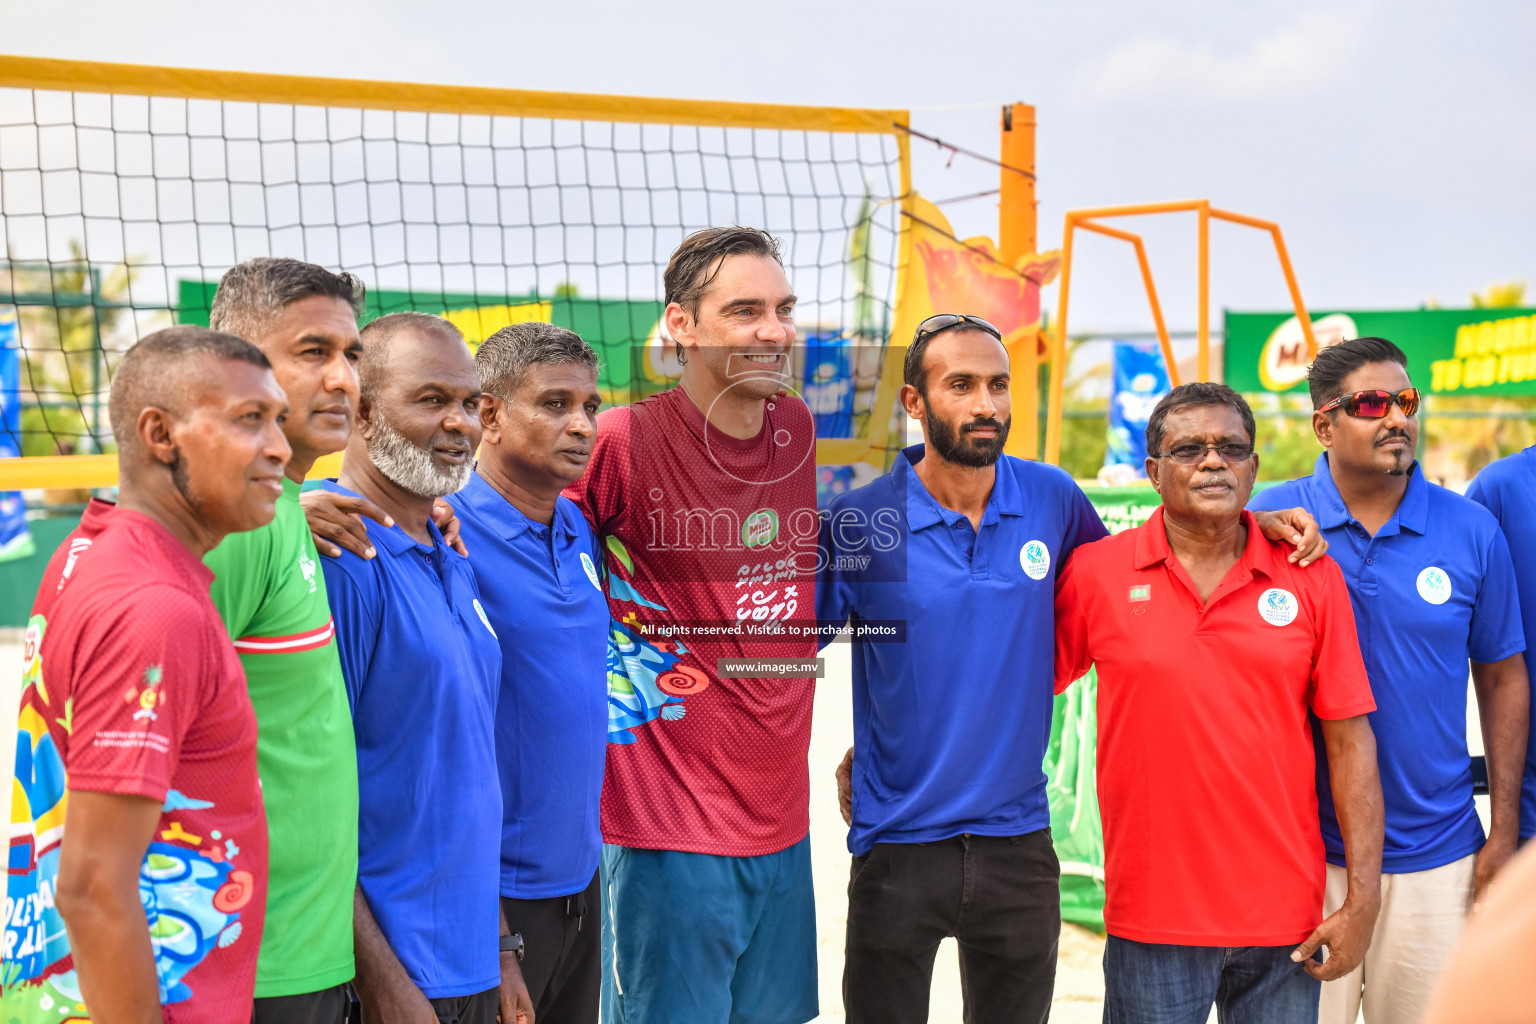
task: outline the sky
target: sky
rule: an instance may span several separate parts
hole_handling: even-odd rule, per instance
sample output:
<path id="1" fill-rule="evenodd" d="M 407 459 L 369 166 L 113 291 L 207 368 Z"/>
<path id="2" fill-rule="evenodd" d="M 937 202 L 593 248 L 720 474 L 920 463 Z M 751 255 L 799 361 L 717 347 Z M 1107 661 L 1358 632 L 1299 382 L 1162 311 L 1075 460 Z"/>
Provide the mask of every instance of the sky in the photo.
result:
<path id="1" fill-rule="evenodd" d="M 1452 307 L 1495 280 L 1536 279 L 1536 64 L 1536 4 L 1512 2 L 1249 2 L 1118 0 L 1074 4 L 810 0 L 542 3 L 472 0 L 355 3 L 272 0 L 235 7 L 201 2 L 77 0 L 69 4 L 15 3 L 0 6 L 0 49 L 20 55 L 468 85 L 748 101 L 910 109 L 914 129 L 995 156 L 1001 104 L 1020 100 L 1037 106 L 1040 249 L 1059 246 L 1063 211 L 1079 207 L 1190 198 L 1280 222 L 1308 305 L 1314 309 L 1411 308 L 1431 299 Z M 1151 327 L 1131 252 L 1120 243 L 1092 238 L 1079 244 L 1073 277 L 1072 330 L 1142 331 Z M 1213 228 L 1212 311 L 1285 308 L 1288 298 L 1268 240 L 1244 228 Z M 1194 217 L 1143 222 L 1169 326 L 1193 328 L 1195 318 Z M 915 186 L 929 198 L 942 199 L 997 187 L 998 169 L 913 140 Z M 944 207 L 960 235 L 996 234 L 996 201 L 986 197 Z"/>

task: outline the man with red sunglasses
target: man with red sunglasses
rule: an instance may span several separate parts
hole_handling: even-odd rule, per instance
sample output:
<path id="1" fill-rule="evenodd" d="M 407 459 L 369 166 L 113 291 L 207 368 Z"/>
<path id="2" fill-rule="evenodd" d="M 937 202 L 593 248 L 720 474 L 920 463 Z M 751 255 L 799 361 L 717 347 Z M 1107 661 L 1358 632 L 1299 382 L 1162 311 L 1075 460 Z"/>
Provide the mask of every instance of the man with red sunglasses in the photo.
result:
<path id="1" fill-rule="evenodd" d="M 1317 518 L 1349 585 L 1362 651 L 1378 709 L 1371 714 L 1386 809 L 1380 911 L 1373 942 L 1360 968 L 1322 987 L 1321 1024 L 1354 1024 L 1363 1002 L 1366 1024 L 1417 1023 L 1470 909 L 1516 848 L 1529 709 L 1529 693 L 1515 574 L 1505 538 L 1491 515 L 1477 504 L 1426 480 L 1415 460 L 1420 396 L 1407 375 L 1405 354 L 1387 339 L 1360 337 L 1320 351 L 1308 374 L 1315 433 L 1324 448 L 1312 476 L 1270 488 L 1250 501 L 1250 508 L 1306 507 Z M 1475 808 L 1465 722 L 1469 660 L 1483 728 L 1492 803 L 1491 827 L 1486 840 Z M 1337 909 L 1345 895 L 1344 842 L 1330 797 L 1327 764 L 1319 757 L 1318 790 L 1322 830 L 1329 861 L 1325 911 Z"/>

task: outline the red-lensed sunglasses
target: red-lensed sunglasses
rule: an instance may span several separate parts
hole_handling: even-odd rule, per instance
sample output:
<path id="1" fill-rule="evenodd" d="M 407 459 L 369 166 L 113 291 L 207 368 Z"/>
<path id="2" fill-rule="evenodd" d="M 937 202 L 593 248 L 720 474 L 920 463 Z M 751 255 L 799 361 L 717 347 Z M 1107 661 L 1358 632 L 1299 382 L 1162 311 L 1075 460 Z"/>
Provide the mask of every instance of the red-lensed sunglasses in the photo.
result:
<path id="1" fill-rule="evenodd" d="M 1405 417 L 1415 416 L 1421 400 L 1421 394 L 1418 388 L 1407 388 L 1395 394 L 1382 390 L 1367 390 L 1341 396 L 1318 408 L 1317 412 L 1327 412 L 1340 407 L 1349 415 L 1354 417 L 1374 419 L 1386 417 L 1395 402 L 1402 410 Z"/>

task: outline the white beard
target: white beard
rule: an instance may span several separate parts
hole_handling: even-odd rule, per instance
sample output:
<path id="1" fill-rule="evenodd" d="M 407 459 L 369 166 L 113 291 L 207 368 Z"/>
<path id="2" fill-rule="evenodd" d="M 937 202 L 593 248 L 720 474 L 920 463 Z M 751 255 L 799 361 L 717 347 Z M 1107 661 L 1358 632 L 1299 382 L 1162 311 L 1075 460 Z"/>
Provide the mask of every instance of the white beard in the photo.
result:
<path id="1" fill-rule="evenodd" d="M 440 498 L 459 491 L 467 482 L 473 470 L 473 459 L 466 459 L 461 465 L 442 468 L 437 465 L 431 452 L 416 445 L 392 428 L 375 409 L 373 420 L 376 432 L 367 444 L 371 460 L 380 473 L 404 490 L 422 497 Z"/>

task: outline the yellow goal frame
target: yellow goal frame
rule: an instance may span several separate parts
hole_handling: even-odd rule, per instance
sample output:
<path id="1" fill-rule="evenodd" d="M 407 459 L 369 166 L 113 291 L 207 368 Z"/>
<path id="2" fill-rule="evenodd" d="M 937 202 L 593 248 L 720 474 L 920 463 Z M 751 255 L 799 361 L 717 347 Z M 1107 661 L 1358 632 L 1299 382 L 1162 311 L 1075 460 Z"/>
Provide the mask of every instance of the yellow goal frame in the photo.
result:
<path id="1" fill-rule="evenodd" d="M 641 97 L 279 75 L 0 55 L 0 87 L 56 91 L 365 109 L 733 128 L 893 135 L 897 143 L 902 204 L 912 191 L 908 110 L 848 108 Z M 0 490 L 108 487 L 117 483 L 117 457 L 109 454 L 0 459 Z M 869 439 L 819 439 L 818 456 L 826 462 L 860 461 L 873 447 L 883 449 L 894 396 L 883 386 L 872 415 Z M 339 455 L 319 461 L 310 476 L 335 475 Z M 903 217 L 897 259 L 905 264 L 909 234 Z"/>

